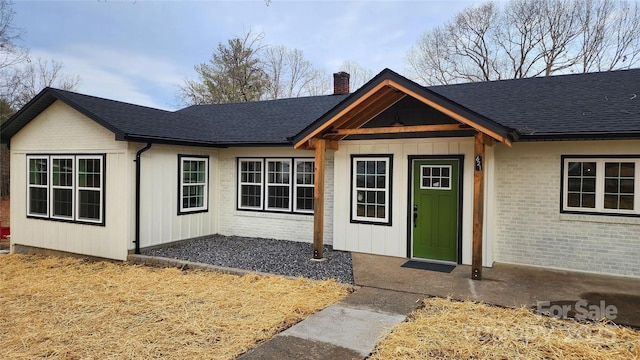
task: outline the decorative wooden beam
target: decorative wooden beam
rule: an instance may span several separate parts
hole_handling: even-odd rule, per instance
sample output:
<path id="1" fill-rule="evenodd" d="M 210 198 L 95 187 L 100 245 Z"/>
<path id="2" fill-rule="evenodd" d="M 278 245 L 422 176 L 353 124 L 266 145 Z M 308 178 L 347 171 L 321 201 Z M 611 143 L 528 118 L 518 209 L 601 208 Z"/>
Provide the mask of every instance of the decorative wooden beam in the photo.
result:
<path id="1" fill-rule="evenodd" d="M 471 278 L 474 280 L 482 280 L 483 243 L 484 199 L 484 184 L 485 156 L 485 143 L 490 141 L 484 133 L 478 131 L 474 138 L 474 174 L 473 197 L 473 213 L 472 258 L 472 271 Z"/>
<path id="2" fill-rule="evenodd" d="M 293 146 L 297 149 L 304 147 L 308 140 L 323 132 L 331 126 L 335 124 L 332 124 L 338 119 L 339 119 L 369 98 L 373 94 L 385 87 L 389 86 L 389 80 L 383 80 L 383 81 L 357 99 L 351 104 L 333 116 L 333 117 L 306 136 Z"/>
<path id="3" fill-rule="evenodd" d="M 325 144 L 325 149 L 337 150 L 339 149 L 339 145 L 338 141 L 332 140 L 314 138 L 310 139 L 308 145 L 308 149 L 313 150 L 317 148 L 317 145 L 319 140 L 323 140 Z"/>
<path id="4" fill-rule="evenodd" d="M 327 140 L 321 139 L 312 139 L 315 146 L 314 180 L 314 221 L 313 244 L 313 259 L 318 260 L 323 259 L 323 251 L 324 207 L 324 184 L 325 162 L 325 156 Z"/>
<path id="5" fill-rule="evenodd" d="M 395 82 L 388 80 L 389 86 L 393 87 L 420 101 L 458 121 L 471 126 L 477 130 L 486 134 L 496 140 L 503 143 L 508 146 L 512 146 L 512 143 L 510 139 L 486 128 L 449 109 L 434 102 L 399 84 Z"/>
<path id="6" fill-rule="evenodd" d="M 386 134 L 401 133 L 422 132 L 449 131 L 463 130 L 466 129 L 472 129 L 470 126 L 461 124 L 439 124 L 437 125 L 425 125 L 407 126 L 389 127 L 367 128 L 345 129 L 339 129 L 326 133 L 330 136 L 337 135 L 353 135 L 376 134 Z"/>

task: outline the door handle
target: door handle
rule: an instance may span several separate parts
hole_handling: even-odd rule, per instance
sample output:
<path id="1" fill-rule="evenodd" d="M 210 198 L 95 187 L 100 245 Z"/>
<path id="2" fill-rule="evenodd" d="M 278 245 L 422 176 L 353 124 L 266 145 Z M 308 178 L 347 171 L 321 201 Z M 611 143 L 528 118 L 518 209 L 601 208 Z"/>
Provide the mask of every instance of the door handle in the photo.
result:
<path id="1" fill-rule="evenodd" d="M 413 221 L 414 228 L 417 227 L 417 221 L 418 215 L 417 210 L 418 212 L 418 206 L 414 204 Z"/>

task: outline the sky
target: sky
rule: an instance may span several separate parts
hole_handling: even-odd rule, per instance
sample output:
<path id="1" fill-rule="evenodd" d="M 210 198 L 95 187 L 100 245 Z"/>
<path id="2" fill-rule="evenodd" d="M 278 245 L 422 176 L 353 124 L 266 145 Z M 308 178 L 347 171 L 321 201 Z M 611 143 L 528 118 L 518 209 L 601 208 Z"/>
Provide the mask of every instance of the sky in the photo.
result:
<path id="1" fill-rule="evenodd" d="M 208 61 L 218 44 L 249 32 L 265 35 L 261 44 L 284 46 L 293 49 L 300 49 L 313 66 L 329 74 L 339 71 L 344 61 L 353 61 L 376 74 L 386 68 L 405 74 L 405 55 L 424 32 L 449 20 L 458 12 L 474 3 L 470 1 L 272 1 L 268 4 L 263 0 L 247 1 L 124 1 L 120 0 L 54 1 L 13 1 L 14 25 L 24 30 L 20 44 L 29 48 L 32 59 L 52 59 L 63 62 L 65 73 L 80 76 L 76 92 L 168 110 L 179 109 L 178 86 L 186 79 L 196 79 L 195 65 Z"/>

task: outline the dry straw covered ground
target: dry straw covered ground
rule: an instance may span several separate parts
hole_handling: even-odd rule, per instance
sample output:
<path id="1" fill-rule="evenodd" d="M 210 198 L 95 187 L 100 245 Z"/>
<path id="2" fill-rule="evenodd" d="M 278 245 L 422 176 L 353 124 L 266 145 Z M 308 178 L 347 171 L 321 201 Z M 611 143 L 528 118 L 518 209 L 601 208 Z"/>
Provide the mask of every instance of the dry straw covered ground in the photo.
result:
<path id="1" fill-rule="evenodd" d="M 424 299 L 424 307 L 410 314 L 410 320 L 397 326 L 388 337 L 379 343 L 371 360 L 413 359 L 603 359 L 640 359 L 640 331 L 603 323 L 580 323 L 570 320 L 560 320 L 538 315 L 526 309 L 509 309 L 468 302 L 460 302 L 439 298 Z"/>
<path id="2" fill-rule="evenodd" d="M 237 276 L 211 272 L 185 271 L 65 258 L 48 258 L 18 255 L 0 255 L 0 358 L 23 359 L 43 358 L 52 359 L 126 359 L 155 358 L 178 359 L 198 358 L 217 359 L 232 359 L 293 324 L 346 296 L 350 288 L 332 281 L 293 280 L 280 277 L 263 277 L 255 275 Z"/>

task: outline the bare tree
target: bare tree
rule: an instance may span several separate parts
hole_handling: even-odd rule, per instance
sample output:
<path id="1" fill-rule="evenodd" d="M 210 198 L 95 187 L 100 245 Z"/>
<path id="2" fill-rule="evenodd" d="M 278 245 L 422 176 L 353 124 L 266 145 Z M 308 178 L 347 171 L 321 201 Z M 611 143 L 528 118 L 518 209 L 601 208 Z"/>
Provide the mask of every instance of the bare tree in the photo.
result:
<path id="1" fill-rule="evenodd" d="M 0 72 L 6 68 L 26 61 L 28 56 L 28 49 L 18 45 L 15 41 L 19 40 L 22 33 L 22 30 L 13 26 L 13 20 L 15 13 L 13 10 L 11 1 L 6 0 L 0 0 Z"/>
<path id="2" fill-rule="evenodd" d="M 62 62 L 38 58 L 36 61 L 29 61 L 24 67 L 17 67 L 7 72 L 8 76 L 0 84 L 0 95 L 7 103 L 12 108 L 17 109 L 21 107 L 34 97 L 44 88 L 49 87 L 53 87 L 65 90 L 74 90 L 80 82 L 79 76 L 65 74 L 63 71 L 64 66 Z"/>
<path id="3" fill-rule="evenodd" d="M 638 4 L 625 1 L 603 0 L 574 1 L 570 0 L 512 0 L 500 7 L 491 1 L 465 9 L 445 24 L 425 32 L 411 50 L 407 53 L 406 62 L 412 77 L 427 84 L 446 84 L 458 82 L 480 81 L 550 75 L 560 73 L 610 70 L 628 68 L 637 64 L 640 50 L 640 8 Z"/>
<path id="4" fill-rule="evenodd" d="M 309 61 L 305 59 L 302 51 L 298 49 L 290 49 L 284 46 L 271 46 L 264 49 L 264 69 L 269 78 L 269 86 L 265 97 L 269 99 L 286 98 L 310 95 L 315 95 L 313 88 L 309 85 L 314 82 L 319 74 L 313 67 Z"/>
<path id="5" fill-rule="evenodd" d="M 350 74 L 350 87 L 351 91 L 355 90 L 359 88 L 371 79 L 374 75 L 372 70 L 363 66 L 358 63 L 354 61 L 347 60 L 340 66 L 340 70 Z"/>

